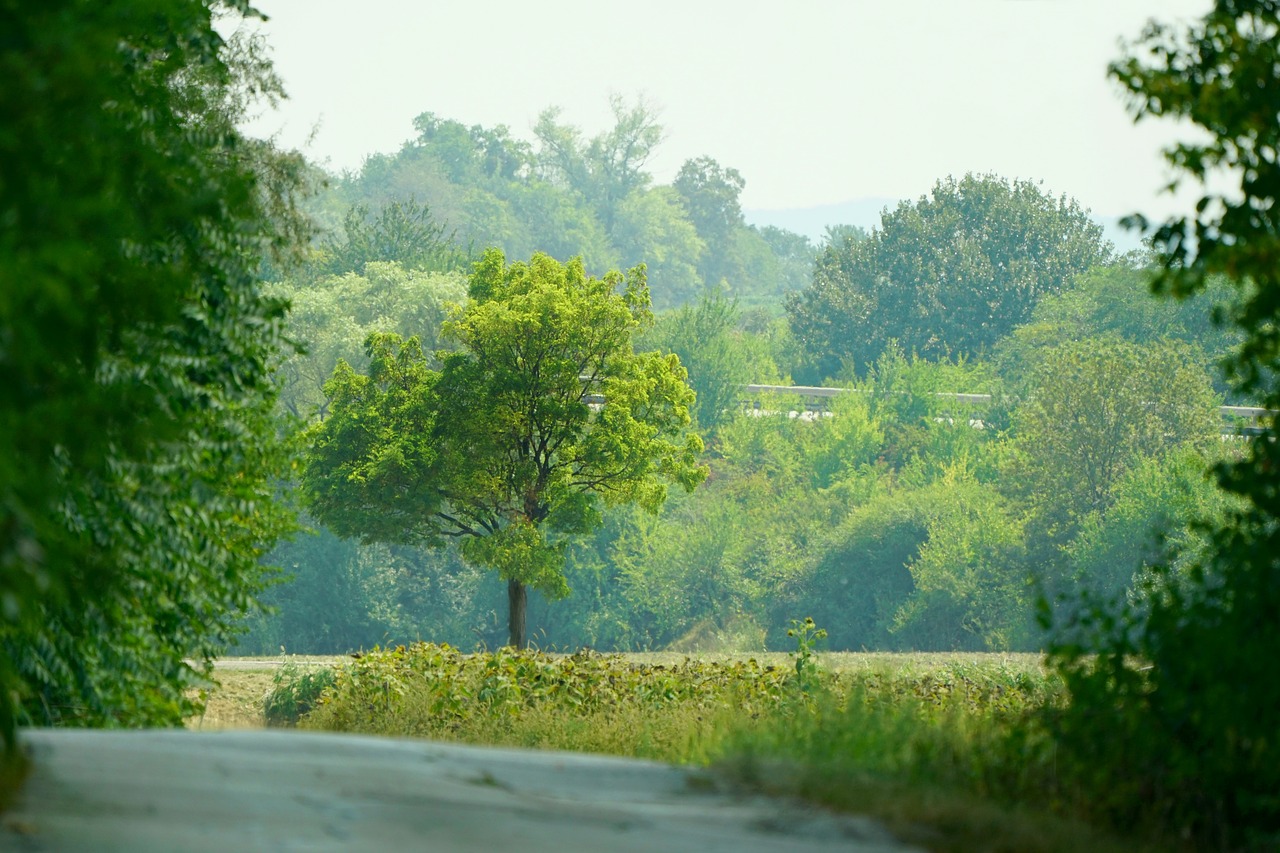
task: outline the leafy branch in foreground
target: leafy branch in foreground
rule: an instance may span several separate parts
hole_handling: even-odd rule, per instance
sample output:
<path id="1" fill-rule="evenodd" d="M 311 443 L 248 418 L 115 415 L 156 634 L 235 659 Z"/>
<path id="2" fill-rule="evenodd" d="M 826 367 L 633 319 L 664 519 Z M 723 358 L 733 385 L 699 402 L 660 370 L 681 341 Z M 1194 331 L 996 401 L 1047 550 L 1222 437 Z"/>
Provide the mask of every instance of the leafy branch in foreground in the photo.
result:
<path id="1" fill-rule="evenodd" d="M 243 1 L 144 0 L 95 5 L 52 0 L 41 4 L 2 3 L 5 35 L 0 45 L 0 187 L 3 191 L 0 237 L 0 558 L 0 732 L 11 747 L 17 721 L 94 725 L 178 725 L 191 705 L 183 689 L 206 674 L 263 580 L 259 556 L 291 523 L 272 492 L 286 455 L 276 436 L 270 366 L 282 348 L 281 324 L 287 305 L 265 293 L 258 275 L 263 258 L 288 259 L 309 229 L 295 208 L 302 162 L 236 130 L 250 101 L 281 92 L 255 40 L 226 42 L 212 24 L 216 8 L 251 17 L 256 13 Z"/>
<path id="2" fill-rule="evenodd" d="M 1182 572 L 1174 572 L 1178 554 L 1151 573 L 1139 599 L 1115 608 L 1095 608 L 1054 652 L 1073 701 L 1054 721 L 1063 749 L 1064 765 L 1094 798 L 1096 811 L 1121 824 L 1149 823 L 1206 847 L 1274 849 L 1280 837 L 1280 684 L 1274 672 L 1280 644 L 1280 447 L 1271 428 L 1250 443 L 1243 459 L 1218 466 L 1222 485 L 1248 502 L 1210 529 L 1208 547 Z M 1129 93 L 1134 118 L 1167 117 L 1188 120 L 1208 134 L 1165 151 L 1178 178 L 1189 178 L 1205 191 L 1193 214 L 1163 223 L 1151 236 L 1163 266 L 1156 288 L 1182 297 L 1204 289 L 1214 275 L 1224 275 L 1239 292 L 1239 300 L 1216 310 L 1245 333 L 1243 343 L 1227 360 L 1236 389 L 1272 409 L 1280 408 L 1280 135 L 1280 4 L 1273 0 L 1218 0 L 1203 18 L 1185 27 L 1149 23 L 1133 54 L 1112 66 L 1111 73 Z"/>

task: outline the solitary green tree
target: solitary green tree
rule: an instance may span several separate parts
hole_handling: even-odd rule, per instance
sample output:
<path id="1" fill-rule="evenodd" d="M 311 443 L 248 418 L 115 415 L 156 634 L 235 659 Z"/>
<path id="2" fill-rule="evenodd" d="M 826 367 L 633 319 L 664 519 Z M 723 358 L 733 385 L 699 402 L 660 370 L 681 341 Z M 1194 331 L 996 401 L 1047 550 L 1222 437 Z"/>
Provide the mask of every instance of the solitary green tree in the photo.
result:
<path id="1" fill-rule="evenodd" d="M 665 499 L 668 482 L 692 491 L 708 472 L 697 460 L 703 441 L 687 429 L 694 397 L 677 356 L 634 352 L 632 336 L 652 322 L 643 267 L 598 279 L 585 274 L 580 260 L 562 264 L 540 253 L 526 263 L 507 264 L 501 251 L 489 250 L 474 269 L 467 302 L 445 326 L 444 335 L 458 346 L 435 367 L 415 339 L 377 333 L 369 338 L 370 374 L 361 376 L 341 361 L 327 387 L 331 415 L 316 428 L 304 476 L 304 491 L 315 515 L 341 536 L 432 545 L 457 537 L 466 559 L 497 569 L 508 584 L 510 644 L 526 646 L 525 611 L 529 586 L 553 598 L 569 594 L 563 570 L 567 537 L 588 532 L 601 524 L 600 504 L 634 503 L 655 512 Z"/>

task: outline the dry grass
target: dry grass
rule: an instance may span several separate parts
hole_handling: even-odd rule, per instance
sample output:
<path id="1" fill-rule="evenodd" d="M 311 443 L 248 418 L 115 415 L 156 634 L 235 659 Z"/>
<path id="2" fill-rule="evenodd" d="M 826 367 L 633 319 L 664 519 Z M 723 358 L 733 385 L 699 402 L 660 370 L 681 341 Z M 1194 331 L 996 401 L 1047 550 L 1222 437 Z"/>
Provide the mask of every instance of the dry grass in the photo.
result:
<path id="1" fill-rule="evenodd" d="M 195 730 L 261 729 L 266 727 L 262 701 L 274 686 L 273 680 L 282 658 L 254 657 L 237 657 L 219 659 L 215 673 L 217 684 L 208 688 L 208 697 L 204 714 L 186 719 L 187 728 Z M 345 657 L 322 656 L 289 656 L 289 661 L 299 666 L 329 666 L 349 659 Z"/>
<path id="2" fill-rule="evenodd" d="M 209 689 L 206 707 L 203 714 L 186 720 L 186 728 L 198 730 L 258 729 L 266 727 L 263 712 L 263 699 L 273 686 L 274 671 L 270 669 L 251 669 L 227 668 L 218 670 L 216 674 L 218 684 Z"/>

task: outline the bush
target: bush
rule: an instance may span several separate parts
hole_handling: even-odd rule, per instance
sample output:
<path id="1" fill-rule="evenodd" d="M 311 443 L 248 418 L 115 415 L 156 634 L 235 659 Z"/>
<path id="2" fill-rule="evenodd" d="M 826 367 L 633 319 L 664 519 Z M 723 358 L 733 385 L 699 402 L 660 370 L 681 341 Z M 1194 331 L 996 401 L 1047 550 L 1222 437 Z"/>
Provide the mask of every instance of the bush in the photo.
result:
<path id="1" fill-rule="evenodd" d="M 326 690 L 332 689 L 337 681 L 337 672 L 330 667 L 307 668 L 291 660 L 284 660 L 273 676 L 273 689 L 265 698 L 263 704 L 264 716 L 268 726 L 293 726 L 319 704 Z"/>

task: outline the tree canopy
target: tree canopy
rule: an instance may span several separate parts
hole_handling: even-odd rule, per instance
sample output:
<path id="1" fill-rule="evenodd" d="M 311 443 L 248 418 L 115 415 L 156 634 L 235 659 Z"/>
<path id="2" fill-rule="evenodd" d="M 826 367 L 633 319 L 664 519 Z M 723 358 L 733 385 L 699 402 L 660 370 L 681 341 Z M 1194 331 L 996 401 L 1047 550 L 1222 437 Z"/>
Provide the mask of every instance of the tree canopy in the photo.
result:
<path id="1" fill-rule="evenodd" d="M 1028 319 L 1040 296 L 1061 291 L 1077 274 L 1111 259 L 1111 246 L 1102 239 L 1101 229 L 1074 200 L 1049 196 L 1036 183 L 972 174 L 937 182 L 930 195 L 885 212 L 881 226 L 864 241 L 851 234 L 837 234 L 819 256 L 811 285 L 787 299 L 787 310 L 793 333 L 809 358 L 805 381 L 818 381 L 849 369 L 862 372 L 895 337 L 904 349 L 928 358 L 973 356 Z"/>
<path id="2" fill-rule="evenodd" d="M 532 587 L 554 598 L 569 593 L 562 569 L 567 538 L 591 531 L 601 523 L 599 504 L 636 503 L 653 513 L 664 502 L 668 482 L 692 490 L 708 473 L 696 460 L 703 446 L 697 434 L 687 433 L 693 396 L 677 356 L 634 352 L 631 336 L 652 322 L 643 267 L 597 279 L 586 275 L 579 260 L 562 264 L 543 254 L 509 266 L 501 252 L 491 249 L 475 267 L 465 304 L 443 328 L 457 350 L 441 354 L 437 369 L 415 339 L 386 333 L 369 337 L 370 370 L 363 376 L 341 361 L 327 387 L 331 416 L 316 427 L 304 479 L 308 502 L 317 516 L 340 535 L 367 540 L 433 544 L 460 537 L 466 558 L 496 569 L 508 583 L 511 644 L 523 647 L 526 587 Z"/>

